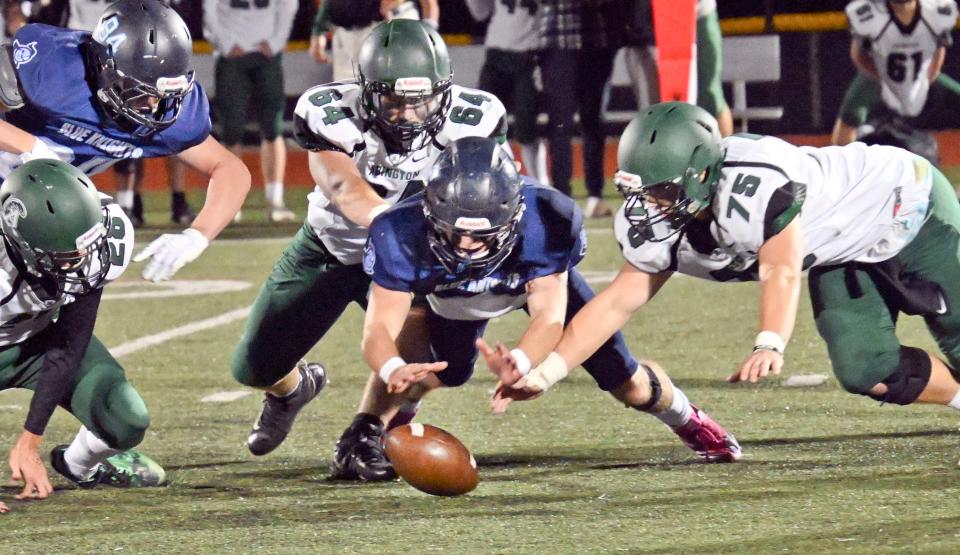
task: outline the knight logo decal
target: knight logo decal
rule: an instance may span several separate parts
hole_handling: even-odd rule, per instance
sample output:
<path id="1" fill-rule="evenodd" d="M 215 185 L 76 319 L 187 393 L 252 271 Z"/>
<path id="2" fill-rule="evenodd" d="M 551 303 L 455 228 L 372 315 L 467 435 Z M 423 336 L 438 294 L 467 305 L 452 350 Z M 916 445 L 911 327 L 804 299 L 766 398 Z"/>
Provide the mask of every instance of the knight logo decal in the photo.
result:
<path id="1" fill-rule="evenodd" d="M 363 271 L 369 275 L 373 273 L 374 268 L 376 259 L 376 255 L 372 243 L 368 243 L 365 247 L 364 251 L 363 262 Z"/>
<path id="2" fill-rule="evenodd" d="M 27 212 L 25 205 L 18 198 L 11 198 L 4 204 L 2 216 L 5 226 L 10 229 L 16 229 L 20 218 L 26 218 Z"/>
<path id="3" fill-rule="evenodd" d="M 22 65 L 31 62 L 37 54 L 37 42 L 33 41 L 22 45 L 18 40 L 15 40 L 13 44 L 13 59 L 15 63 L 15 68 L 19 69 Z"/>
<path id="4" fill-rule="evenodd" d="M 113 52 L 116 52 L 120 46 L 127 38 L 125 33 L 113 34 L 119 26 L 119 17 L 115 15 L 105 20 L 101 20 L 96 29 L 93 38 L 101 44 L 108 45 Z"/>

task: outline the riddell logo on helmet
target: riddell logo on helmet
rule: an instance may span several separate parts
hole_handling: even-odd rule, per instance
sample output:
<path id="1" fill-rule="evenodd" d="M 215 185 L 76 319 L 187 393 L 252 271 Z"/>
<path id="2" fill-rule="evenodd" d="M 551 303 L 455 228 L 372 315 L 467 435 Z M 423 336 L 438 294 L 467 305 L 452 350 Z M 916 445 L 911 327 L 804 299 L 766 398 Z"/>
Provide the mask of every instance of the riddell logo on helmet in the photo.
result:
<path id="1" fill-rule="evenodd" d="M 185 92 L 189 87 L 190 81 L 185 75 L 174 77 L 161 77 L 157 79 L 156 86 L 157 90 L 162 94 L 177 93 Z"/>
<path id="2" fill-rule="evenodd" d="M 466 230 L 476 230 L 489 229 L 491 226 L 489 219 L 483 218 L 458 217 L 454 225 L 455 228 Z"/>
<path id="3" fill-rule="evenodd" d="M 401 95 L 411 95 L 428 93 L 432 91 L 432 81 L 426 77 L 406 77 L 395 80 L 394 92 Z"/>
<path id="4" fill-rule="evenodd" d="M 102 237 L 106 235 L 106 229 L 102 223 L 99 222 L 77 238 L 75 243 L 77 250 L 82 252 L 88 249 L 92 246 Z"/>
<path id="5" fill-rule="evenodd" d="M 639 175 L 627 172 L 619 169 L 615 174 L 614 180 L 616 185 L 621 189 L 631 191 L 639 191 L 643 185 L 641 177 Z"/>

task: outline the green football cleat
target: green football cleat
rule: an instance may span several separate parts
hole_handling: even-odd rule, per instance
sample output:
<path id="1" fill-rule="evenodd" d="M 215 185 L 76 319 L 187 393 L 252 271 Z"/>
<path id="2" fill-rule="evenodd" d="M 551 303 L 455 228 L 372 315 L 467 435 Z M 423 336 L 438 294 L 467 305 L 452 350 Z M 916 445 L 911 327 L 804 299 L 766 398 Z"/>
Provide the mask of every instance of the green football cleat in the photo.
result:
<path id="1" fill-rule="evenodd" d="M 164 485 L 166 481 L 165 470 L 155 461 L 143 453 L 134 449 L 131 449 L 108 458 L 105 462 L 101 463 L 100 468 L 97 473 L 98 482 L 115 487 L 128 488 L 154 487 Z"/>
<path id="2" fill-rule="evenodd" d="M 64 458 L 68 445 L 58 445 L 51 452 L 51 464 L 57 472 L 81 488 L 87 489 L 95 487 L 99 484 L 103 484 L 115 487 L 128 488 L 153 487 L 164 485 L 166 478 L 164 469 L 148 456 L 136 450 L 131 450 L 117 454 L 99 465 L 95 473 L 86 479 L 82 479 L 72 474 Z"/>

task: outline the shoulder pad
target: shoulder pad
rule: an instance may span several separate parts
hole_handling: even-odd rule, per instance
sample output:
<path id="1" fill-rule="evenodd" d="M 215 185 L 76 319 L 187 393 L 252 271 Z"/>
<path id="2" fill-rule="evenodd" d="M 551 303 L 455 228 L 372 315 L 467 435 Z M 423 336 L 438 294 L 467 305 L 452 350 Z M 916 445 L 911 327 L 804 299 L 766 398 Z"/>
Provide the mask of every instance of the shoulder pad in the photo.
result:
<path id="1" fill-rule="evenodd" d="M 0 105 L 0 109 L 7 110 L 18 109 L 24 105 L 23 97 L 20 90 L 19 81 L 14 67 L 12 46 L 8 44 L 0 46 Z"/>
<path id="2" fill-rule="evenodd" d="M 794 182 L 773 163 L 741 162 L 726 162 L 722 169 L 722 176 L 712 206 L 712 210 L 718 225 L 727 242 L 735 244 L 743 249 L 756 253 L 765 241 L 782 230 L 799 215 L 806 193 L 805 185 Z"/>
<path id="3" fill-rule="evenodd" d="M 132 223 L 119 205 L 114 203 L 105 205 L 107 234 L 107 241 L 110 254 L 111 265 L 104 283 L 118 279 L 128 267 L 132 258 L 134 246 L 134 229 Z M 105 195 L 101 195 L 101 202 L 104 202 Z"/>
<path id="4" fill-rule="evenodd" d="M 871 38 L 878 34 L 889 18 L 889 14 L 884 4 L 873 0 L 855 0 L 846 6 L 845 11 L 849 22 L 850 28 L 852 34 Z"/>
<path id="5" fill-rule="evenodd" d="M 349 154 L 364 148 L 363 126 L 360 116 L 359 107 L 361 88 L 354 82 L 337 82 L 318 86 L 309 89 L 301 95 L 294 110 L 295 118 L 303 121 L 298 125 L 296 138 L 303 148 L 310 148 L 311 143 L 329 144 Z"/>
<path id="6" fill-rule="evenodd" d="M 451 87 L 451 103 L 444 123 L 437 136 L 437 140 L 442 146 L 464 137 L 495 137 L 506 134 L 506 110 L 501 101 L 491 93 L 475 89 L 470 89 L 455 85 Z"/>
<path id="7" fill-rule="evenodd" d="M 957 21 L 958 15 L 957 7 L 954 0 L 921 0 L 920 5 L 923 12 L 924 19 L 929 23 L 934 34 L 939 35 L 951 32 Z"/>
<path id="8" fill-rule="evenodd" d="M 378 285 L 391 290 L 412 292 L 416 278 L 416 265 L 415 254 L 418 250 L 412 247 L 419 239 L 422 231 L 415 223 L 423 218 L 419 204 L 401 203 L 392 207 L 374 220 L 371 225 L 369 238 L 365 247 L 363 261 L 363 269 Z"/>
<path id="9" fill-rule="evenodd" d="M 532 181 L 524 181 L 528 184 L 522 189 L 529 216 L 525 213 L 524 218 L 538 216 L 540 221 L 538 225 L 543 226 L 546 230 L 544 247 L 548 250 L 568 258 L 567 268 L 574 267 L 586 255 L 587 243 L 586 233 L 583 225 L 583 215 L 578 205 L 567 195 L 560 192 L 553 188 L 540 185 L 531 185 Z"/>

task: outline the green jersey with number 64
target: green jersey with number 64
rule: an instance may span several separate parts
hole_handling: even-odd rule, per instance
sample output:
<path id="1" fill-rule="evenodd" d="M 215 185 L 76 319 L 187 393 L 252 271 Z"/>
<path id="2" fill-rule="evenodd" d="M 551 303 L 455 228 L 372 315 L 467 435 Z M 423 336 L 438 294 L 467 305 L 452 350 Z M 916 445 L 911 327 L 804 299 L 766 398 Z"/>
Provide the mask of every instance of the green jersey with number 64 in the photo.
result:
<path id="1" fill-rule="evenodd" d="M 952 43 L 951 32 L 957 21 L 957 7 L 954 0 L 918 0 L 916 17 L 909 24 L 903 24 L 890 12 L 885 1 L 871 0 L 855 0 L 847 5 L 846 12 L 854 39 L 859 41 L 863 49 L 871 58 L 880 76 L 882 100 L 886 106 L 900 115 L 912 117 L 918 115 L 924 107 L 930 86 L 929 67 L 939 47 L 949 47 Z"/>
<path id="2" fill-rule="evenodd" d="M 412 151 L 392 152 L 374 129 L 366 124 L 361 116 L 361 88 L 356 82 L 348 81 L 317 86 L 306 91 L 299 99 L 295 109 L 296 138 L 301 146 L 312 151 L 332 150 L 345 153 L 353 159 L 360 173 L 381 197 L 392 205 L 400 200 L 406 191 L 415 192 L 424 186 L 433 163 L 446 146 L 457 139 L 470 136 L 497 137 L 505 135 L 505 108 L 496 97 L 487 92 L 451 85 L 451 100 L 439 131 L 432 137 L 425 133 L 421 140 L 414 141 Z M 318 187 L 310 194 L 307 221 L 328 250 L 343 264 L 357 264 L 361 262 L 368 229 L 347 220 Z"/>
<path id="3" fill-rule="evenodd" d="M 871 263 L 892 258 L 917 235 L 928 213 L 932 174 L 929 163 L 907 151 L 889 146 L 868 146 L 858 142 L 842 147 L 798 147 L 776 138 L 736 135 L 723 139 L 724 157 L 717 189 L 708 208 L 676 234 L 661 242 L 649 241 L 629 225 L 623 206 L 615 217 L 615 233 L 626 260 L 645 273 L 673 271 L 716 281 L 757 280 L 757 258 L 763 244 L 799 217 L 804 230 L 804 268 L 839 264 L 851 261 Z M 657 236 L 669 236 L 669 221 L 661 221 Z"/>
<path id="4" fill-rule="evenodd" d="M 60 308 L 73 302 L 85 292 L 84 285 L 74 282 L 67 282 L 59 296 L 53 297 L 27 272 L 22 261 L 10 256 L 10 247 L 0 250 L 0 346 L 7 346 L 19 343 L 37 334 L 57 320 Z M 101 287 L 121 276 L 130 263 L 134 246 L 134 234 L 132 224 L 118 204 L 110 203 L 103 207 L 107 246 L 109 250 L 109 268 L 103 280 L 97 280 L 95 287 Z M 75 272 L 78 277 L 94 276 L 100 273 L 102 261 L 96 257 L 92 257 Z M 101 194 L 101 202 L 107 202 L 109 198 Z"/>

